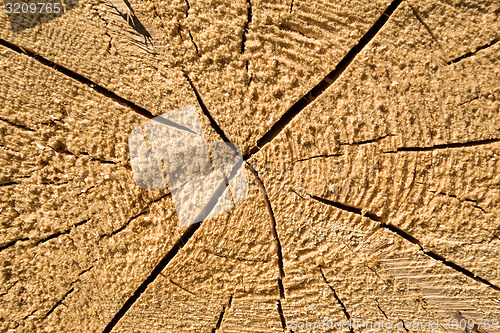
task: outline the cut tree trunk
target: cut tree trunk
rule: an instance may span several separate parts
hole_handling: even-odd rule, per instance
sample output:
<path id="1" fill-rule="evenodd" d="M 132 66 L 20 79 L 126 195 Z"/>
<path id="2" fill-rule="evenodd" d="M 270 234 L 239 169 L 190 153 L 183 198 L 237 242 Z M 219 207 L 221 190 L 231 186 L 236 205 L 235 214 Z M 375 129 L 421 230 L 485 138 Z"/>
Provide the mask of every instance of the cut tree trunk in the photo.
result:
<path id="1" fill-rule="evenodd" d="M 81 0 L 72 10 L 44 24 L 14 32 L 4 6 L 0 11 L 0 250 L 0 332 L 261 332 L 386 331 L 389 324 L 401 332 L 450 332 L 454 321 L 475 324 L 462 332 L 500 332 L 500 3 L 492 0 L 469 1 L 361 0 L 263 2 L 253 0 L 223 1 Z M 180 226 L 170 190 L 143 190 L 134 181 L 127 140 L 130 132 L 155 116 L 196 104 L 207 142 L 231 141 L 243 151 L 249 187 L 246 199 L 230 211 L 188 227 Z M 351 327 L 336 327 L 351 320 Z"/>

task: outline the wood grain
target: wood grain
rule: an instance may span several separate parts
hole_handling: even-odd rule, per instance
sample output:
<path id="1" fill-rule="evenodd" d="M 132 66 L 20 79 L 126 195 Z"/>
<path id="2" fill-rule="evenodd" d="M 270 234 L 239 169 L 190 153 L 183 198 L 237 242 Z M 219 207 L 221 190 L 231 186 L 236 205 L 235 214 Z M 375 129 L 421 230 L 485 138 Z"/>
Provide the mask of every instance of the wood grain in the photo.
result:
<path id="1" fill-rule="evenodd" d="M 500 288 L 500 201 L 499 5 L 494 1 L 287 1 L 104 1 L 84 0 L 66 14 L 40 26 L 12 33 L 5 11 L 0 9 L 0 178 L 0 332 L 299 332 L 301 323 L 339 322 L 357 319 L 397 323 L 440 320 L 439 332 L 447 331 L 443 325 L 447 318 L 498 319 Z M 169 190 L 143 190 L 134 183 L 127 144 L 128 133 L 152 117 L 193 103 L 197 107 L 207 142 L 228 140 L 242 147 L 249 184 L 248 198 L 232 210 L 188 228 L 180 227 Z M 419 326 L 411 332 L 429 331 Z M 346 331 L 370 331 L 360 327 Z M 325 331 L 318 326 L 309 332 Z"/>

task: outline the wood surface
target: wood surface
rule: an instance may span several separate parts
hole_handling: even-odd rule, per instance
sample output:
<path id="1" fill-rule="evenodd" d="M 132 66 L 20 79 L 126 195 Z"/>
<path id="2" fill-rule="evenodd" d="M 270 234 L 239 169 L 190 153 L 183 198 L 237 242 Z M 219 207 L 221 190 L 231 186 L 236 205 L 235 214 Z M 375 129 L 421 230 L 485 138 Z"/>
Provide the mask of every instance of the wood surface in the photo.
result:
<path id="1" fill-rule="evenodd" d="M 3 1 L 0 15 L 0 332 L 323 332 L 324 328 L 296 329 L 297 322 L 340 322 L 356 318 L 394 323 L 439 320 L 438 332 L 449 332 L 443 323 L 452 319 L 500 320 L 500 2 L 491 0 L 437 0 L 233 1 L 81 0 L 71 11 L 49 22 L 21 31 L 12 31 Z M 242 147 L 249 189 L 247 198 L 232 210 L 189 227 L 180 227 L 170 190 L 142 190 L 134 181 L 127 142 L 129 133 L 152 117 L 189 105 L 196 105 L 207 142 L 230 141 Z M 500 329 L 475 328 L 458 332 L 500 332 Z M 430 332 L 428 328 L 411 327 L 410 332 Z M 367 327 L 337 331 L 370 332 Z"/>

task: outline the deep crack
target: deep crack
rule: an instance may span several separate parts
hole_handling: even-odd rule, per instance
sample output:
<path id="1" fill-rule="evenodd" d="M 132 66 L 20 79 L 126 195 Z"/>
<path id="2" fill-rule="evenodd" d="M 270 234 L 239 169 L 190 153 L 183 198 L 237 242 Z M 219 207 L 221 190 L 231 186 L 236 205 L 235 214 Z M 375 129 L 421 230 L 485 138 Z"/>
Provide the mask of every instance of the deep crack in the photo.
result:
<path id="1" fill-rule="evenodd" d="M 217 330 L 219 330 L 221 325 L 226 311 L 231 307 L 233 296 L 233 294 L 231 294 L 229 298 L 228 304 L 226 308 L 226 306 L 222 306 L 222 310 L 220 314 L 217 322 L 215 327 L 212 329 L 212 333 L 216 333 Z"/>
<path id="2" fill-rule="evenodd" d="M 286 331 L 287 325 L 283 310 L 281 301 L 279 298 L 276 302 L 278 312 L 283 331 Z"/>
<path id="3" fill-rule="evenodd" d="M 199 105 L 201 108 L 204 114 L 208 119 L 212 127 L 221 138 L 222 140 L 226 142 L 230 142 L 230 141 L 222 129 L 217 123 L 208 110 L 208 109 L 202 99 L 196 87 L 190 77 L 185 73 L 184 72 L 184 76 L 188 82 L 192 89 L 195 95 Z"/>
<path id="4" fill-rule="evenodd" d="M 92 89 L 100 94 L 113 100 L 119 104 L 127 107 L 131 109 L 135 112 L 149 119 L 154 118 L 153 114 L 146 109 L 118 95 L 110 90 L 75 72 L 65 67 L 47 59 L 37 54 L 33 51 L 18 46 L 3 39 L 0 39 L 0 44 L 19 54 L 27 56 L 52 69 L 80 83 L 92 88 Z"/>
<path id="5" fill-rule="evenodd" d="M 137 16 L 132 6 L 128 0 L 122 0 L 126 7 L 127 7 L 127 11 L 121 12 L 111 1 L 107 5 L 115 10 L 122 19 L 138 34 L 143 36 L 145 40 L 144 44 L 147 46 L 149 41 L 153 46 L 152 40 L 152 36 L 147 30 L 141 22 Z"/>
<path id="6" fill-rule="evenodd" d="M 244 25 L 243 29 L 241 45 L 241 49 L 240 53 L 243 54 L 245 53 L 246 41 L 246 36 L 249 30 L 249 26 L 252 21 L 252 7 L 251 2 L 252 1 L 248 0 L 246 1 L 247 13 L 247 18 Z"/>
<path id="7" fill-rule="evenodd" d="M 497 38 L 496 38 L 489 43 L 485 45 L 478 47 L 475 51 L 467 53 L 452 60 L 447 63 L 447 65 L 452 65 L 450 64 L 456 63 L 462 60 L 473 56 L 480 51 L 488 48 L 494 45 L 499 41 L 500 41 L 500 37 L 499 37 Z"/>
<path id="8" fill-rule="evenodd" d="M 327 280 L 325 276 L 321 267 L 319 265 L 318 267 L 319 269 L 322 277 L 324 281 L 328 286 L 333 293 L 334 297 L 341 308 L 347 320 L 347 322 L 350 322 L 351 318 L 351 317 L 345 306 L 341 300 L 336 292 L 336 291 Z M 354 332 L 352 326 L 350 325 L 349 329 L 351 333 L 353 333 Z"/>
<path id="9" fill-rule="evenodd" d="M 103 331 L 103 333 L 110 333 L 119 321 L 144 292 L 147 288 L 158 276 L 168 264 L 190 239 L 196 231 L 201 225 L 201 223 L 197 223 L 189 226 L 183 234 L 178 240 L 160 261 L 141 284 L 127 300 L 106 326 Z"/>
<path id="10" fill-rule="evenodd" d="M 132 306 L 146 290 L 149 285 L 157 278 L 171 261 L 188 242 L 197 230 L 199 229 L 203 222 L 191 224 L 161 260 L 157 264 L 147 277 L 127 300 L 106 326 L 103 331 L 103 333 L 107 333 L 111 332 L 121 319 L 128 311 Z M 218 199 L 226 187 L 223 181 L 220 186 L 216 190 L 214 194 L 207 204 L 205 208 L 213 209 L 217 203 Z M 235 177 L 237 171 L 242 165 L 242 163 L 237 163 L 233 168 L 228 178 L 230 180 Z M 195 220 L 199 220 L 200 216 L 196 216 Z"/>
<path id="11" fill-rule="evenodd" d="M 331 86 L 348 67 L 356 57 L 375 36 L 382 28 L 403 0 L 394 0 L 365 34 L 354 47 L 350 49 L 344 57 L 330 73 L 307 93 L 290 107 L 282 116 L 279 120 L 274 123 L 271 127 L 261 138 L 257 140 L 257 145 L 244 155 L 244 159 L 247 160 L 275 138 L 297 115 L 317 98 L 324 93 L 327 88 Z"/>

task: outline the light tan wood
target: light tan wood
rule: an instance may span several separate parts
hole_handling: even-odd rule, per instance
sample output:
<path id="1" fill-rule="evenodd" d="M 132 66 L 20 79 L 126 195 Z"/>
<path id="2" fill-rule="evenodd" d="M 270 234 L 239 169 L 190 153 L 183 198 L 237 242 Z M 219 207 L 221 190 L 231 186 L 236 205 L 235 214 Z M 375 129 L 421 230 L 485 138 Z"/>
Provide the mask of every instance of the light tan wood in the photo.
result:
<path id="1" fill-rule="evenodd" d="M 183 2 L 158 3 L 150 0 L 133 3 L 133 12 L 144 29 L 137 31 L 121 16 L 131 12 L 122 1 L 104 1 L 84 0 L 68 13 L 46 24 L 14 34 L 10 31 L 7 16 L 3 11 L 0 15 L 0 23 L 5 26 L 0 35 L 4 39 L 38 54 L 84 76 L 157 115 L 186 104 L 181 96 L 189 91 L 184 74 L 189 75 L 215 118 L 231 140 L 240 145 L 245 153 L 255 146 L 258 140 L 283 114 L 290 106 L 328 74 L 379 17 L 388 5 L 389 1 L 344 1 L 333 4 L 323 1 L 307 4 L 297 1 L 290 12 L 291 3 L 250 1 L 250 7 L 246 1 L 223 3 Z"/>
<path id="2" fill-rule="evenodd" d="M 299 325 L 360 319 L 397 324 L 440 320 L 436 332 L 446 332 L 446 319 L 500 319 L 500 201 L 499 6 L 495 1 L 312 1 L 265 2 L 261 1 L 103 1 L 85 0 L 63 16 L 34 28 L 12 33 L 5 10 L 0 12 L 0 181 L 0 332 L 322 332 L 322 328 L 301 329 Z M 249 184 L 248 197 L 234 209 L 193 227 L 180 227 L 169 190 L 143 190 L 134 183 L 127 144 L 128 133 L 152 117 L 190 104 L 197 107 L 208 143 L 226 138 L 242 147 Z M 428 332 L 424 325 L 408 331 Z M 357 327 L 352 331 L 369 332 L 367 328 Z"/>
<path id="3" fill-rule="evenodd" d="M 147 119 L 131 109 L 56 71 L 24 55 L 20 55 L 2 46 L 0 52 L 2 73 L 1 78 L 1 137 L 0 150 L 2 167 L 1 182 L 1 260 L 2 264 L 1 303 L 1 330 L 25 331 L 42 330 L 70 331 L 75 324 L 87 331 L 100 331 L 156 264 L 178 239 L 184 228 L 179 228 L 174 206 L 168 191 L 140 189 L 134 182 L 129 160 L 127 142 L 128 133 Z M 194 94 L 184 96 L 185 100 L 195 103 Z M 207 128 L 206 135 L 213 138 L 213 130 Z"/>

